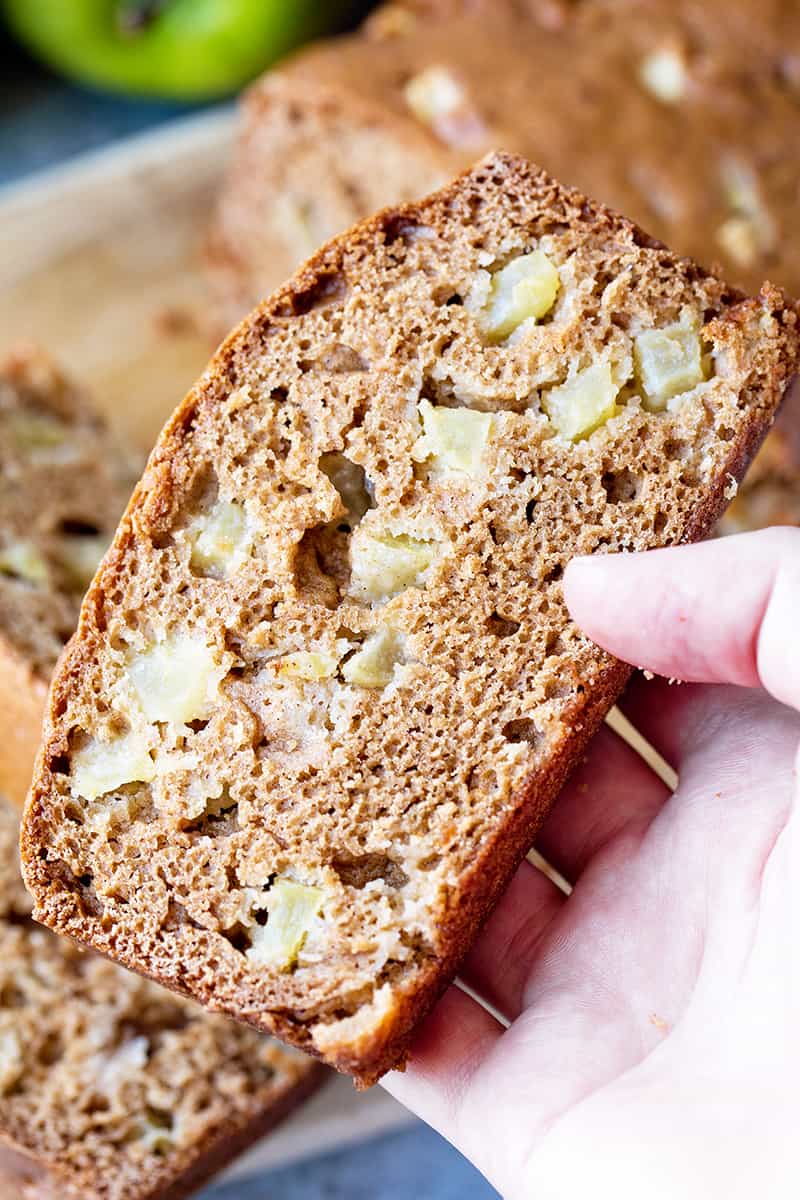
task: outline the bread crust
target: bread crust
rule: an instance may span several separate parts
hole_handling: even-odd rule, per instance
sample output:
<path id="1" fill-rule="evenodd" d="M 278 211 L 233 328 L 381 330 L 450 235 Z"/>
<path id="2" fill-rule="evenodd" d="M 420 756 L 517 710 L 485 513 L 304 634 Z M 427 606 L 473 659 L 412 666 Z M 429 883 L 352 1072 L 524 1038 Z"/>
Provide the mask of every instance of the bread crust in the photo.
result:
<path id="1" fill-rule="evenodd" d="M 182 956 L 177 942 L 162 941 L 101 920 L 86 909 L 81 893 L 52 874 L 41 856 L 51 836 L 49 804 L 55 781 L 52 768 L 70 752 L 63 715 L 91 662 L 91 634 L 105 614 L 116 567 L 135 546 L 142 528 L 166 537 L 178 503 L 191 481 L 180 448 L 194 422 L 221 405 L 240 381 L 243 366 L 293 314 L 303 314 L 335 283 L 347 255 L 402 235 L 405 229 L 446 220 L 444 213 L 461 212 L 482 190 L 514 185 L 578 222 L 585 221 L 599 234 L 660 255 L 660 244 L 631 223 L 574 191 L 561 189 L 530 164 L 507 155 L 495 155 L 426 201 L 384 211 L 328 244 L 225 340 L 207 370 L 165 427 L 119 528 L 112 553 L 86 597 L 77 636 L 66 653 L 51 690 L 47 725 L 22 828 L 22 855 L 26 881 L 35 898 L 37 918 L 166 985 L 281 1037 L 354 1077 L 359 1087 L 370 1086 L 385 1072 L 404 1063 L 416 1027 L 448 985 L 486 918 L 530 847 L 540 825 L 568 775 L 579 762 L 594 732 L 624 687 L 631 669 L 598 649 L 587 654 L 585 675 L 564 718 L 565 733 L 549 750 L 547 760 L 531 771 L 449 895 L 439 928 L 439 952 L 429 957 L 408 982 L 394 981 L 384 1013 L 372 1013 L 367 1027 L 359 1030 L 358 1015 L 333 1028 L 279 1007 L 267 1011 L 252 994 L 222 998 L 219 977 L 209 972 L 211 936 L 197 928 L 184 933 L 195 950 Z M 697 486 L 681 518 L 679 541 L 695 541 L 709 533 L 729 498 L 731 480 L 739 480 L 766 433 L 797 364 L 797 308 L 767 284 L 756 301 L 718 285 L 725 308 L 714 327 L 731 352 L 746 345 L 758 361 L 741 401 L 748 414 L 731 430 L 712 478 Z M 714 282 L 714 277 L 685 260 L 670 260 L 685 279 Z M 752 345 L 752 327 L 761 312 L 773 331 Z"/>

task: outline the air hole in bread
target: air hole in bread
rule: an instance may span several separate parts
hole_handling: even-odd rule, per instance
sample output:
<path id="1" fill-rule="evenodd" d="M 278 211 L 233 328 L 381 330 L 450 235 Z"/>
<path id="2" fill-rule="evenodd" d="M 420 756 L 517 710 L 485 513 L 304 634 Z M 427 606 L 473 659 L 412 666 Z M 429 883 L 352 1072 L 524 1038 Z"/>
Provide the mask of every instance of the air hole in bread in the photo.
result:
<path id="1" fill-rule="evenodd" d="M 629 469 L 625 468 L 619 471 L 607 471 L 602 477 L 602 485 L 606 493 L 608 504 L 626 504 L 634 500 L 638 494 L 640 483 L 639 477 Z"/>
<path id="2" fill-rule="evenodd" d="M 545 740 L 545 736 L 532 719 L 528 718 L 518 718 L 505 723 L 502 728 L 502 734 L 510 743 L 526 743 L 535 748 L 541 747 Z"/>
<path id="3" fill-rule="evenodd" d="M 563 639 L 557 631 L 550 631 L 545 641 L 545 652 L 547 656 L 556 656 L 564 653 L 567 648 Z"/>
<path id="4" fill-rule="evenodd" d="M 35 1050 L 36 1056 L 39 1063 L 46 1067 L 51 1067 L 60 1061 L 64 1054 L 65 1049 L 63 1040 L 57 1033 L 53 1032 L 48 1034 Z"/>
<path id="5" fill-rule="evenodd" d="M 65 819 L 70 821 L 78 825 L 84 824 L 84 811 L 82 806 L 72 799 L 65 800 L 63 811 Z"/>
<path id="6" fill-rule="evenodd" d="M 486 621 L 487 628 L 493 635 L 501 639 L 512 636 L 521 628 L 520 622 L 501 616 L 498 612 L 493 612 Z"/>
<path id="7" fill-rule="evenodd" d="M 332 343 L 314 363 L 313 368 L 334 374 L 351 374 L 364 372 L 370 370 L 370 365 L 367 359 L 365 358 L 352 347 L 344 343 Z"/>
<path id="8" fill-rule="evenodd" d="M 397 862 L 384 853 L 374 852 L 356 855 L 341 851 L 330 863 L 344 885 L 359 889 L 377 879 L 383 879 L 391 888 L 402 888 L 408 881 L 408 877 Z"/>
<path id="9" fill-rule="evenodd" d="M 100 536 L 102 531 L 97 524 L 77 518 L 70 517 L 61 519 L 58 524 L 57 529 L 59 533 L 67 536 L 86 537 L 93 537 Z"/>
<path id="10" fill-rule="evenodd" d="M 688 442 L 682 439 L 667 439 L 664 445 L 664 453 L 666 458 L 670 461 L 682 461 L 688 458 L 691 453 L 691 448 Z"/>
<path id="11" fill-rule="evenodd" d="M 225 807 L 213 812 L 205 812 L 197 819 L 190 821 L 182 822 L 180 826 L 182 832 L 195 835 L 216 838 L 226 837 L 239 831 L 238 812 L 238 804 L 234 802 Z"/>
<path id="12" fill-rule="evenodd" d="M 48 763 L 49 770 L 52 774 L 66 776 L 70 774 L 71 766 L 70 756 L 67 754 L 58 754 L 50 757 Z"/>
<path id="13" fill-rule="evenodd" d="M 319 467 L 333 485 L 340 497 L 346 512 L 346 529 L 342 530 L 342 522 L 337 522 L 337 529 L 346 532 L 361 520 L 365 513 L 374 506 L 372 490 L 363 467 L 355 463 L 340 453 L 333 452 L 322 455 L 319 461 Z"/>
<path id="14" fill-rule="evenodd" d="M 225 938 L 231 945 L 235 949 L 241 953 L 245 953 L 251 947 L 251 938 L 250 933 L 245 926 L 237 922 L 235 925 L 228 929 L 220 931 L 221 936 Z"/>
<path id="15" fill-rule="evenodd" d="M 336 608 L 348 586 L 350 578 L 349 545 L 349 533 L 329 524 L 309 528 L 296 546 L 294 562 L 295 585 L 299 593 L 311 602 L 320 604 L 331 609 Z"/>
<path id="16" fill-rule="evenodd" d="M 434 236 L 434 231 L 413 218 L 400 214 L 388 216 L 383 224 L 385 245 L 390 246 L 399 241 L 409 243 L 421 238 L 425 239 Z"/>
<path id="17" fill-rule="evenodd" d="M 104 908 L 93 888 L 93 876 L 89 873 L 84 873 L 79 876 L 74 872 L 67 862 L 61 859 L 49 859 L 48 864 L 48 873 L 52 879 L 56 880 L 75 896 L 79 908 L 83 914 L 97 917 L 103 914 Z"/>
<path id="18" fill-rule="evenodd" d="M 315 309 L 323 308 L 342 301 L 347 290 L 345 278 L 338 272 L 321 272 L 309 287 L 295 291 L 287 303 L 286 315 L 303 315 Z"/>

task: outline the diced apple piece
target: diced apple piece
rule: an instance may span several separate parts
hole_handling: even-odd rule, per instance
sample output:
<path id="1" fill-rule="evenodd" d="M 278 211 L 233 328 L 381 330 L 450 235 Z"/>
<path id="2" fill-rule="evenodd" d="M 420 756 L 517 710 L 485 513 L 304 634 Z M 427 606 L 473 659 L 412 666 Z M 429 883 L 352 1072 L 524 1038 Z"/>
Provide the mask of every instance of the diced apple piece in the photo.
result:
<path id="1" fill-rule="evenodd" d="M 285 879 L 278 879 L 266 894 L 265 901 L 268 917 L 266 925 L 254 924 L 250 930 L 251 944 L 246 953 L 250 961 L 257 966 L 265 966 L 282 971 L 291 970 L 306 939 L 312 923 L 321 911 L 323 900 L 322 889 Z"/>
<path id="2" fill-rule="evenodd" d="M 65 441 L 66 432 L 63 423 L 55 417 L 39 413 L 22 411 L 14 413 L 8 418 L 12 436 L 19 449 L 27 453 L 33 453 L 59 446 Z"/>
<path id="3" fill-rule="evenodd" d="M 652 411 L 663 411 L 672 397 L 691 390 L 705 379 L 700 338 L 696 329 L 685 321 L 659 329 L 647 330 L 637 336 L 634 342 L 634 360 L 637 376 L 643 392 L 646 407 Z"/>
<path id="4" fill-rule="evenodd" d="M 364 470 L 360 465 L 353 462 L 340 453 L 332 452 L 321 456 L 319 466 L 338 492 L 352 523 L 357 523 L 373 505 Z"/>
<path id="5" fill-rule="evenodd" d="M 208 513 L 198 516 L 188 528 L 192 546 L 190 564 L 193 570 L 206 574 L 215 574 L 225 577 L 231 576 L 244 562 L 251 552 L 253 539 L 246 512 L 239 504 L 219 500 Z"/>
<path id="6" fill-rule="evenodd" d="M 595 364 L 578 373 L 563 384 L 543 392 L 541 401 L 542 407 L 561 436 L 575 441 L 588 436 L 616 413 L 616 398 L 620 389 L 614 380 L 610 364 L 606 362 Z"/>
<path id="7" fill-rule="evenodd" d="M 131 782 L 151 782 L 156 772 L 155 764 L 150 754 L 150 746 L 139 732 L 132 731 L 109 742 L 92 739 L 72 756 L 72 785 L 74 792 L 89 801 Z"/>
<path id="8" fill-rule="evenodd" d="M 487 132 L 483 119 L 458 78 L 445 66 L 431 65 L 406 82 L 404 96 L 407 106 L 416 118 L 450 146 L 465 149 L 485 144 Z"/>
<path id="9" fill-rule="evenodd" d="M 443 119 L 453 115 L 464 105 L 465 99 L 463 89 L 457 80 L 447 68 L 440 66 L 429 66 L 407 82 L 404 89 L 404 95 L 407 105 L 418 119 L 425 124 L 434 127 Z"/>
<path id="10" fill-rule="evenodd" d="M 0 573 L 23 580 L 34 585 L 46 584 L 48 579 L 48 568 L 45 560 L 33 543 L 23 540 L 12 542 L 0 549 Z"/>
<path id="11" fill-rule="evenodd" d="M 753 217 L 746 215 L 735 215 L 725 220 L 716 230 L 716 240 L 724 252 L 739 266 L 743 268 L 752 267 L 758 259 L 762 251 L 762 240 L 756 223 Z"/>
<path id="12" fill-rule="evenodd" d="M 175 635 L 153 644 L 147 650 L 133 658 L 128 665 L 128 675 L 145 716 L 150 722 L 165 721 L 178 724 L 206 718 L 209 714 L 221 680 L 227 668 L 219 662 L 214 650 L 200 637 L 193 635 Z"/>
<path id="13" fill-rule="evenodd" d="M 558 270 L 542 251 L 535 250 L 517 257 L 492 275 L 487 303 L 479 316 L 479 323 L 485 335 L 492 341 L 503 341 L 523 322 L 530 319 L 539 320 L 553 307 L 560 285 Z"/>
<path id="14" fill-rule="evenodd" d="M 320 680 L 332 677 L 338 666 L 339 658 L 333 655 L 319 652 L 298 651 L 284 656 L 277 662 L 277 670 L 279 675 L 290 678 L 297 678 L 308 681 Z"/>
<path id="15" fill-rule="evenodd" d="M 360 529 L 353 535 L 351 543 L 351 592 L 359 598 L 372 601 L 386 600 L 408 588 L 422 586 L 424 574 L 438 557 L 438 547 L 432 542 L 418 540 L 405 535 L 395 536 L 387 534 L 378 537 L 362 533 Z"/>
<path id="16" fill-rule="evenodd" d="M 493 414 L 462 408 L 450 408 L 432 405 L 427 399 L 423 399 L 417 408 L 423 423 L 424 435 L 418 439 L 412 450 L 412 457 L 417 461 L 431 460 L 434 468 L 446 473 L 455 472 L 476 476 L 480 474 L 484 451 L 490 435 L 493 421 Z"/>
<path id="17" fill-rule="evenodd" d="M 379 689 L 388 685 L 392 679 L 395 667 L 402 658 L 403 638 L 398 632 L 388 627 L 380 627 L 367 638 L 361 649 L 343 664 L 341 673 L 346 682 L 356 686 Z"/>
<path id="18" fill-rule="evenodd" d="M 651 94 L 664 103 L 671 104 L 680 101 L 685 94 L 687 86 L 687 73 L 685 60 L 676 48 L 662 47 L 648 54 L 640 64 L 639 77 L 643 85 Z"/>

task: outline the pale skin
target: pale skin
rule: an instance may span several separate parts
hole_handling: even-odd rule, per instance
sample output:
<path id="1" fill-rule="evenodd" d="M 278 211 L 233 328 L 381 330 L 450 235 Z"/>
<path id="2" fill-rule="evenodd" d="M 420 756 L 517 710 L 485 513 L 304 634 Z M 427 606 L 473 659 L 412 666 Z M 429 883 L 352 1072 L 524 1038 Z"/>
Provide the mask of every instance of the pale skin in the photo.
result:
<path id="1" fill-rule="evenodd" d="M 452 986 L 420 1030 L 407 1071 L 386 1077 L 389 1090 L 455 1144 L 508 1200 L 704 1200 L 796 1196 L 800 1175 L 800 850 L 797 771 L 800 721 L 800 530 L 776 529 L 685 548 L 574 561 L 564 576 L 567 603 L 578 625 L 601 646 L 659 677 L 635 679 L 621 708 L 680 775 L 675 794 L 609 729 L 602 730 L 541 831 L 535 845 L 575 887 L 568 899 L 534 867 L 524 863 L 464 965 L 462 977 L 511 1023 L 506 1027 L 463 991 Z"/>

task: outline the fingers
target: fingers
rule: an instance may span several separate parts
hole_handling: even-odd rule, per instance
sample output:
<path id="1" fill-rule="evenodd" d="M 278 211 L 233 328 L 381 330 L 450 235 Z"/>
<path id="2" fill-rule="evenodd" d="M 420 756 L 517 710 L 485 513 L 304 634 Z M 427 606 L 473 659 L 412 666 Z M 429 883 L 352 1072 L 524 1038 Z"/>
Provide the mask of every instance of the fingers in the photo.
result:
<path id="1" fill-rule="evenodd" d="M 527 862 L 523 862 L 460 969 L 460 977 L 510 1022 L 521 1012 L 524 990 L 541 940 L 553 919 L 561 910 L 566 898 L 544 874 Z"/>
<path id="2" fill-rule="evenodd" d="M 386 1090 L 457 1146 L 463 1146 L 460 1131 L 462 1112 L 474 1077 L 491 1055 L 503 1033 L 503 1026 L 476 1001 L 453 985 L 445 993 L 417 1031 L 405 1072 L 395 1071 L 384 1077 L 382 1083 Z"/>
<path id="3" fill-rule="evenodd" d="M 645 739 L 671 767 L 675 767 L 680 763 L 693 736 L 701 732 L 704 713 L 708 708 L 719 709 L 718 698 L 713 695 L 714 690 L 701 685 L 672 682 L 662 678 L 648 679 L 637 674 L 632 679 L 617 706 Z"/>
<path id="4" fill-rule="evenodd" d="M 627 832 L 635 833 L 646 829 L 669 795 L 669 790 L 638 754 L 608 727 L 603 727 L 595 737 L 584 761 L 569 780 L 536 839 L 537 849 L 573 884 L 586 866 L 608 842 Z"/>
<path id="5" fill-rule="evenodd" d="M 778 528 L 692 546 L 652 551 L 644 554 L 598 556 L 573 560 L 565 574 L 565 594 L 572 616 L 591 638 L 620 658 L 670 678 L 716 683 L 725 682 L 752 687 L 761 685 L 783 702 L 800 709 L 800 634 L 796 623 L 800 590 L 800 530 Z"/>

